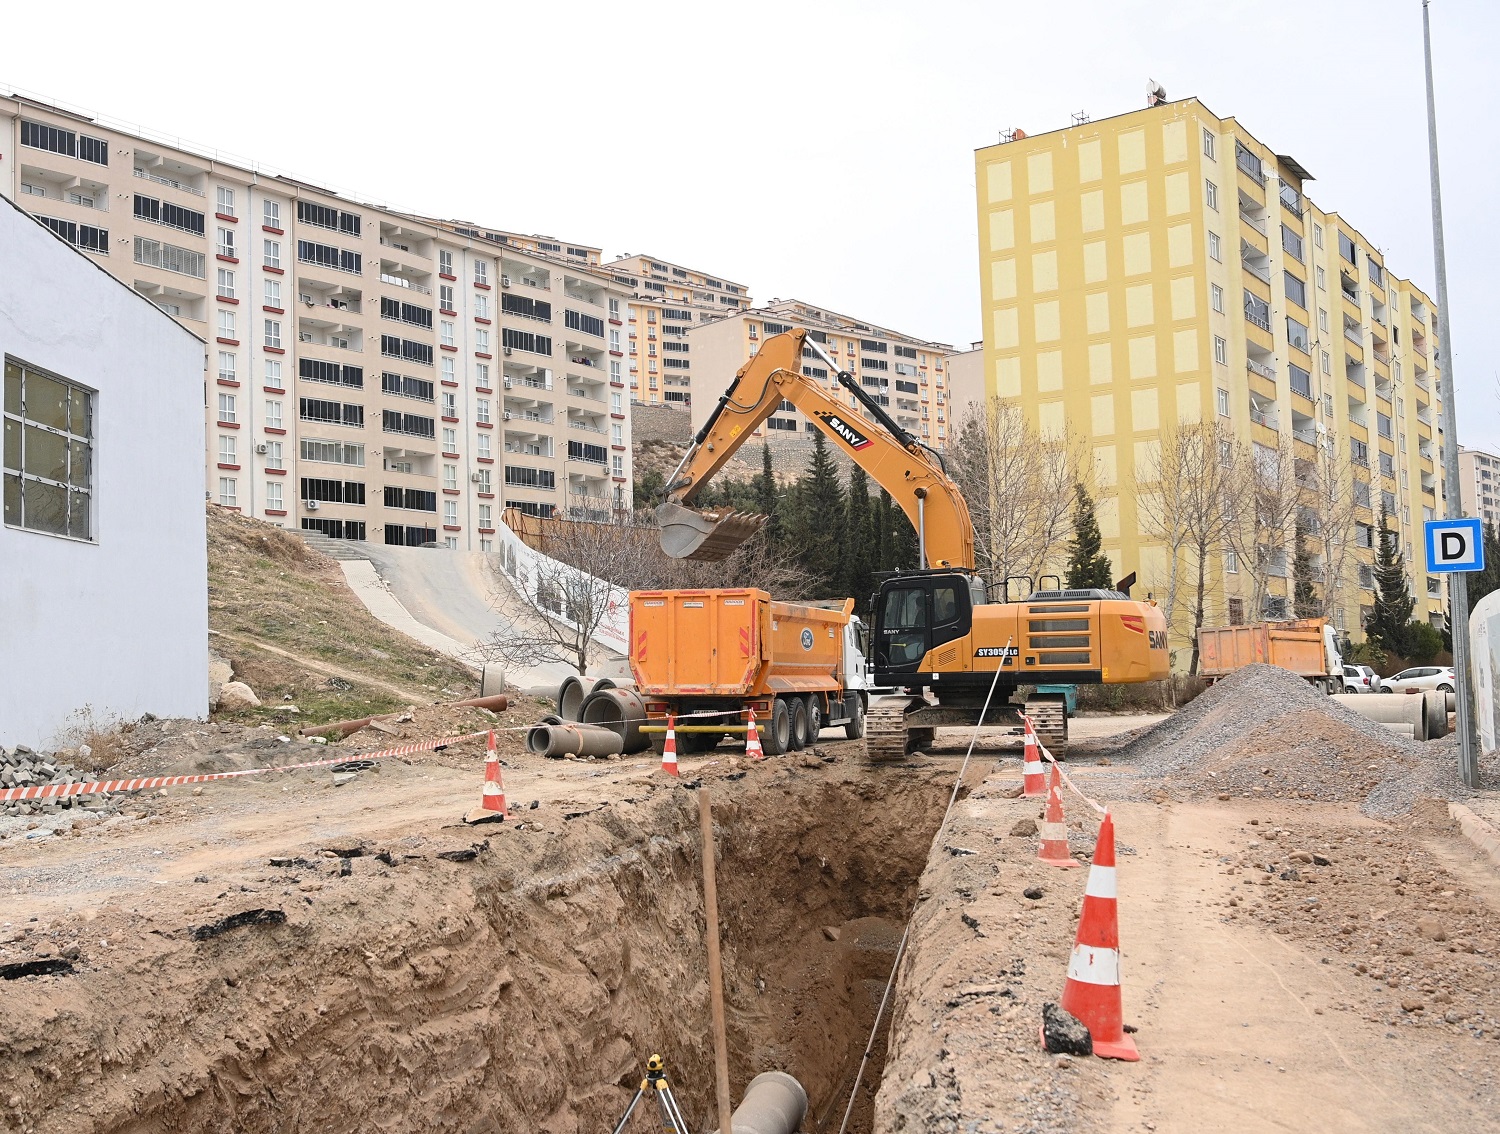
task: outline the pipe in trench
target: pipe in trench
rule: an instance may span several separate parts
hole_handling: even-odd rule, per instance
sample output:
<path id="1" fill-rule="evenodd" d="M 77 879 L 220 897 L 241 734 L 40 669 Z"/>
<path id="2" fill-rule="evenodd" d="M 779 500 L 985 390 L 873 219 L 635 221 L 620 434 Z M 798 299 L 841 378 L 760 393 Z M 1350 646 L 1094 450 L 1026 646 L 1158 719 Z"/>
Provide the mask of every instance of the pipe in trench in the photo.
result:
<path id="1" fill-rule="evenodd" d="M 597 687 L 585 700 L 582 706 L 581 719 L 584 724 L 608 728 L 621 736 L 623 753 L 632 754 L 643 751 L 650 746 L 650 741 L 640 728 L 646 723 L 645 703 L 633 688 L 620 688 L 602 689 Z"/>
<path id="2" fill-rule="evenodd" d="M 622 753 L 622 740 L 619 734 L 610 729 L 574 723 L 557 725 L 537 725 L 527 733 L 527 747 L 531 753 L 550 758 L 558 758 L 571 755 L 604 756 Z"/>
<path id="3" fill-rule="evenodd" d="M 740 1105 L 733 1113 L 730 1121 L 732 1134 L 795 1134 L 806 1116 L 808 1104 L 805 1090 L 793 1076 L 778 1070 L 757 1075 L 747 1086 Z"/>
<path id="4" fill-rule="evenodd" d="M 1428 740 L 1427 722 L 1428 715 L 1424 697 L 1419 695 L 1393 694 L 1338 694 L 1331 698 L 1344 707 L 1365 718 L 1383 724 L 1403 724 L 1412 726 L 1414 738 L 1421 741 Z"/>

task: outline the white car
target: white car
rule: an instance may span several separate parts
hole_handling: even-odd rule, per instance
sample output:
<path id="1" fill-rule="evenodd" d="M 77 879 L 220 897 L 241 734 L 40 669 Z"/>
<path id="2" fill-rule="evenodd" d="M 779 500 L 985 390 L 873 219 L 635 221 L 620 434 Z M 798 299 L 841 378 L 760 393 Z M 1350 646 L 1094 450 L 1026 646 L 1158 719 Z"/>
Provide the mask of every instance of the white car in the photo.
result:
<path id="1" fill-rule="evenodd" d="M 1362 671 L 1362 667 L 1345 664 L 1343 668 L 1343 691 L 1347 694 L 1369 693 L 1374 691 L 1371 684 L 1371 677 Z"/>
<path id="2" fill-rule="evenodd" d="M 1389 678 L 1383 679 L 1384 691 L 1392 693 L 1418 693 L 1424 691 L 1434 690 L 1452 693 L 1455 688 L 1455 670 L 1451 667 L 1424 666 L 1406 669 Z"/>
<path id="3" fill-rule="evenodd" d="M 1368 665 L 1358 665 L 1353 667 L 1367 678 L 1369 691 L 1378 693 L 1387 691 L 1384 686 L 1384 679 Z"/>

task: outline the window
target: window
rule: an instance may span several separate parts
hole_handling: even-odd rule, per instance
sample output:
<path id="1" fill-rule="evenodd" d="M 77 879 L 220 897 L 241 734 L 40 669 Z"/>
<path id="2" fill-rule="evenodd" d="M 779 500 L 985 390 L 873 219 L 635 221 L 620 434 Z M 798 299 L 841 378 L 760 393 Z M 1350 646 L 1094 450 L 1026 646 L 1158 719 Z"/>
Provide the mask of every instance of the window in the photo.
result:
<path id="1" fill-rule="evenodd" d="M 1230 416 L 1230 400 L 1229 391 L 1219 387 L 1216 391 L 1216 400 L 1217 412 L 1219 416 L 1227 417 Z"/>
<path id="2" fill-rule="evenodd" d="M 236 256 L 234 236 L 234 230 L 223 227 L 217 227 L 216 250 L 218 255 L 231 258 Z"/>
<path id="3" fill-rule="evenodd" d="M 450 382 L 456 382 L 455 373 L 455 364 L 454 359 L 450 356 L 444 356 L 440 359 L 442 380 Z"/>
<path id="4" fill-rule="evenodd" d="M 491 435 L 487 432 L 481 431 L 476 436 L 476 458 L 483 459 L 488 459 L 492 457 L 491 444 Z"/>
<path id="5" fill-rule="evenodd" d="M 1208 234 L 1208 248 L 1210 257 L 1214 260 L 1222 262 L 1222 249 L 1220 235 L 1211 231 Z"/>
<path id="6" fill-rule="evenodd" d="M 1208 207 L 1217 211 L 1218 207 L 1218 188 L 1216 184 L 1210 180 L 1205 179 L 1205 202 Z"/>
<path id="7" fill-rule="evenodd" d="M 218 380 L 227 381 L 233 382 L 237 381 L 237 357 L 234 352 L 220 351 L 218 355 Z"/>
<path id="8" fill-rule="evenodd" d="M 1202 132 L 1203 140 L 1203 155 L 1211 160 L 1215 160 L 1215 136 L 1209 129 L 1205 127 Z"/>
<path id="9" fill-rule="evenodd" d="M 440 336 L 440 343 L 445 346 L 455 346 L 454 331 L 454 322 L 441 319 L 439 326 Z"/>
<path id="10" fill-rule="evenodd" d="M 283 486 L 280 480 L 266 480 L 265 487 L 265 506 L 267 510 L 276 511 L 284 511 L 283 492 Z"/>
<path id="11" fill-rule="evenodd" d="M 299 416 L 301 420 L 360 428 L 364 423 L 364 405 L 343 403 L 335 401 L 303 397 L 299 399 Z"/>
<path id="12" fill-rule="evenodd" d="M 362 274 L 362 254 L 340 249 L 336 247 L 300 239 L 297 244 L 297 253 L 299 261 L 310 263 L 354 274 Z"/>
<path id="13" fill-rule="evenodd" d="M 102 165 L 108 165 L 108 146 L 104 140 L 44 124 L 21 120 L 21 145 L 41 149 Z"/>
<path id="14" fill-rule="evenodd" d="M 475 328 L 475 348 L 476 352 L 486 354 L 491 353 L 490 333 L 487 328 Z"/>
<path id="15" fill-rule="evenodd" d="M 217 295 L 224 298 L 235 299 L 235 274 L 233 270 L 221 268 L 217 270 Z"/>
<path id="16" fill-rule="evenodd" d="M 565 324 L 568 328 L 580 331 L 600 338 L 604 338 L 604 324 L 603 320 L 567 308 L 565 312 Z"/>
<path id="17" fill-rule="evenodd" d="M 364 385 L 363 378 L 363 368 L 359 366 L 347 365 L 304 357 L 299 360 L 299 377 L 307 380 L 362 389 Z"/>
<path id="18" fill-rule="evenodd" d="M 1307 308 L 1305 282 L 1289 272 L 1284 272 L 1284 288 L 1288 300 L 1304 308 Z"/>
<path id="19" fill-rule="evenodd" d="M 220 477 L 219 482 L 219 502 L 221 506 L 232 508 L 237 507 L 237 479 L 230 477 Z"/>
<path id="20" fill-rule="evenodd" d="M 265 227 L 281 229 L 281 213 L 279 201 L 263 200 L 263 218 L 262 222 Z"/>
<path id="21" fill-rule="evenodd" d="M 204 279 L 206 259 L 203 253 L 136 236 L 134 240 L 134 259 L 136 263 L 157 267 L 198 279 Z"/>
<path id="22" fill-rule="evenodd" d="M 490 311 L 489 296 L 481 293 L 474 297 L 474 313 L 476 317 L 486 319 L 490 318 Z"/>
<path id="23" fill-rule="evenodd" d="M 238 465 L 236 436 L 232 434 L 219 435 L 218 460 L 219 464 Z"/>
<path id="24" fill-rule="evenodd" d="M 1321 365 L 1321 369 L 1324 374 L 1331 374 L 1331 357 L 1329 352 L 1325 350 L 1320 352 L 1321 357 L 1320 361 Z"/>
<path id="25" fill-rule="evenodd" d="M 441 274 L 448 275 L 453 275 L 453 254 L 451 250 L 439 250 L 439 270 Z"/>
<path id="26" fill-rule="evenodd" d="M 487 399 L 476 399 L 475 406 L 475 421 L 481 423 L 488 423 L 491 421 L 490 410 L 491 402 Z"/>
<path id="27" fill-rule="evenodd" d="M 383 432 L 431 438 L 435 435 L 435 421 L 430 417 L 386 409 L 382 413 L 382 428 Z"/>
<path id="28" fill-rule="evenodd" d="M 263 242 L 263 264 L 265 268 L 281 269 L 281 261 L 280 242 L 266 238 Z"/>
<path id="29" fill-rule="evenodd" d="M 236 216 L 235 207 L 235 194 L 234 189 L 220 186 L 217 190 L 217 199 L 216 210 L 219 214 L 230 217 Z"/>
<path id="30" fill-rule="evenodd" d="M 1290 345 L 1304 352 L 1308 352 L 1309 348 L 1308 328 L 1296 319 L 1287 316 L 1286 320 L 1288 341 Z"/>
<path id="31" fill-rule="evenodd" d="M 442 412 L 444 417 L 456 417 L 456 396 L 451 392 L 445 391 L 442 396 Z"/>
<path id="32" fill-rule="evenodd" d="M 552 341 L 550 337 L 516 330 L 509 328 L 502 328 L 502 344 L 508 350 L 519 350 L 548 356 L 552 355 Z"/>
<path id="33" fill-rule="evenodd" d="M 236 412 L 236 395 L 227 393 L 220 393 L 218 397 L 218 420 L 222 422 L 233 423 L 237 421 Z"/>
<path id="34" fill-rule="evenodd" d="M 1229 573 L 1238 573 L 1238 560 L 1236 551 L 1231 548 L 1226 548 L 1223 554 L 1225 571 Z M 1230 621 L 1236 621 L 1232 617 Z"/>
<path id="35" fill-rule="evenodd" d="M 283 427 L 282 407 L 283 403 L 278 399 L 272 399 L 265 402 L 265 424 L 267 428 L 274 428 L 278 429 Z"/>
<path id="36" fill-rule="evenodd" d="M 6 525 L 83 540 L 92 539 L 93 393 L 59 376 L 41 370 L 8 355 L 4 362 L 3 512 Z"/>
<path id="37" fill-rule="evenodd" d="M 381 353 L 388 357 L 396 357 L 430 366 L 432 362 L 433 349 L 430 345 L 389 335 L 381 335 Z"/>
<path id="38" fill-rule="evenodd" d="M 445 284 L 439 286 L 439 307 L 445 311 L 456 311 L 454 293 L 454 289 L 452 285 Z"/>
<path id="39" fill-rule="evenodd" d="M 1326 278 L 1324 269 L 1321 267 L 1315 267 L 1315 273 L 1316 285 L 1319 290 L 1326 290 Z"/>
<path id="40" fill-rule="evenodd" d="M 451 453 L 457 451 L 456 436 L 456 430 L 449 428 L 444 428 L 442 432 L 443 444 L 443 451 Z"/>
<path id="41" fill-rule="evenodd" d="M 624 477 L 623 455 L 616 454 L 612 456 L 612 475 L 616 477 Z"/>
<path id="42" fill-rule="evenodd" d="M 490 367 L 488 363 L 476 363 L 474 367 L 475 381 L 476 388 L 481 389 L 490 389 Z"/>
<path id="43" fill-rule="evenodd" d="M 1224 304 L 1224 293 L 1222 287 L 1216 284 L 1211 284 L 1211 304 L 1212 308 L 1215 312 L 1224 313 L 1225 309 Z"/>
<path id="44" fill-rule="evenodd" d="M 480 504 L 478 507 L 478 524 L 481 529 L 489 529 L 493 527 L 492 512 L 492 505 L 486 504 Z"/>
<path id="45" fill-rule="evenodd" d="M 611 442 L 615 445 L 623 445 L 623 426 L 619 423 L 612 423 L 611 428 Z"/>
<path id="46" fill-rule="evenodd" d="M 504 480 L 506 484 L 527 487 L 547 489 L 555 489 L 555 473 L 549 470 L 543 470 L 513 465 L 507 465 L 504 471 Z M 487 475 L 488 470 L 479 470 Z"/>
<path id="47" fill-rule="evenodd" d="M 448 527 L 457 526 L 458 522 L 457 503 L 456 501 L 449 500 L 444 502 L 444 522 Z"/>
<path id="48" fill-rule="evenodd" d="M 283 390 L 281 360 L 266 359 L 264 363 L 264 386 L 270 390 Z"/>
<path id="49" fill-rule="evenodd" d="M 1233 460 L 1233 443 L 1227 440 L 1221 440 L 1219 443 L 1219 456 L 1221 466 L 1226 468 L 1231 467 Z"/>
<path id="50" fill-rule="evenodd" d="M 442 474 L 444 490 L 457 490 L 457 467 L 451 464 L 444 464 Z"/>
<path id="51" fill-rule="evenodd" d="M 1297 365 L 1289 363 L 1290 387 L 1293 392 L 1307 399 L 1312 401 L 1310 375 L 1308 371 Z"/>
<path id="52" fill-rule="evenodd" d="M 621 348 L 620 333 L 618 329 L 611 329 L 609 332 L 609 342 L 610 350 L 618 352 Z M 680 345 L 668 343 L 666 345 L 670 347 Z"/>
<path id="53" fill-rule="evenodd" d="M 1322 226 L 1318 224 L 1314 224 L 1314 242 L 1316 247 L 1320 249 L 1323 247 L 1323 231 Z"/>
<path id="54" fill-rule="evenodd" d="M 481 260 L 476 260 L 474 266 L 474 283 L 477 285 L 488 285 L 488 262 Z"/>
<path id="55" fill-rule="evenodd" d="M 357 214 L 336 209 L 309 201 L 299 200 L 297 208 L 299 222 L 335 230 L 353 236 L 359 236 L 361 232 L 361 217 Z"/>
<path id="56" fill-rule="evenodd" d="M 237 340 L 236 328 L 236 313 L 231 310 L 219 310 L 218 315 L 218 337 L 222 339 Z"/>
<path id="57" fill-rule="evenodd" d="M 488 494 L 492 492 L 491 477 L 491 470 L 487 468 L 482 468 L 476 471 L 479 478 L 476 484 L 476 492 L 483 494 Z M 539 487 L 553 487 L 552 481 L 553 473 L 545 473 L 548 483 Z"/>
<path id="58" fill-rule="evenodd" d="M 1282 246 L 1285 252 L 1300 262 L 1304 260 L 1304 249 L 1302 236 L 1284 223 L 1281 227 Z"/>
<path id="59" fill-rule="evenodd" d="M 301 459 L 305 461 L 342 464 L 363 467 L 365 463 L 365 445 L 358 443 L 349 443 L 312 439 L 303 439 L 300 444 Z"/>
<path id="60" fill-rule="evenodd" d="M 1224 365 L 1228 363 L 1227 341 L 1224 337 L 1215 335 L 1214 338 L 1214 359 L 1216 363 Z"/>
<path id="61" fill-rule="evenodd" d="M 1338 242 L 1340 254 L 1343 259 L 1352 265 L 1357 263 L 1357 247 L 1352 239 L 1339 230 L 1338 235 Z"/>
<path id="62" fill-rule="evenodd" d="M 109 238 L 107 229 L 44 216 L 37 214 L 34 218 L 46 225 L 57 235 L 79 249 L 106 255 L 109 251 Z"/>
<path id="63" fill-rule="evenodd" d="M 268 319 L 264 321 L 264 347 L 278 349 L 282 348 L 281 337 L 281 324 L 279 320 Z"/>

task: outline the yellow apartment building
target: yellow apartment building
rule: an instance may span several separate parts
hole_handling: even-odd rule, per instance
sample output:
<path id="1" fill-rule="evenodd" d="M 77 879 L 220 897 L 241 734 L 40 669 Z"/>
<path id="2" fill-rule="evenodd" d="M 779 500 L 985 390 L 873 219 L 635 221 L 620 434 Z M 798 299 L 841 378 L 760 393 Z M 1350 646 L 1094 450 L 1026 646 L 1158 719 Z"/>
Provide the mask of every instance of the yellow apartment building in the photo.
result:
<path id="1" fill-rule="evenodd" d="M 1442 583 L 1422 568 L 1421 522 L 1440 513 L 1442 496 L 1434 305 L 1419 288 L 1389 272 L 1376 245 L 1345 217 L 1320 207 L 1307 197 L 1308 169 L 1190 97 L 1032 137 L 1021 134 L 976 152 L 985 384 L 990 394 L 1019 401 L 1043 435 L 1089 446 L 1098 485 L 1100 526 L 1118 575 L 1137 570 L 1142 591 L 1161 591 L 1168 574 L 1168 549 L 1146 537 L 1138 483 L 1153 464 L 1162 434 L 1178 423 L 1222 420 L 1255 458 L 1291 451 L 1300 485 L 1317 470 L 1347 493 L 1356 548 L 1331 584 L 1316 556 L 1313 575 L 1337 590 L 1328 603 L 1338 624 L 1357 641 L 1373 599 L 1371 571 L 1379 509 L 1384 501 L 1409 567 L 1419 616 L 1442 624 Z M 1261 611 L 1239 557 L 1227 548 L 1210 563 L 1209 623 L 1290 615 L 1291 552 L 1272 539 Z"/>

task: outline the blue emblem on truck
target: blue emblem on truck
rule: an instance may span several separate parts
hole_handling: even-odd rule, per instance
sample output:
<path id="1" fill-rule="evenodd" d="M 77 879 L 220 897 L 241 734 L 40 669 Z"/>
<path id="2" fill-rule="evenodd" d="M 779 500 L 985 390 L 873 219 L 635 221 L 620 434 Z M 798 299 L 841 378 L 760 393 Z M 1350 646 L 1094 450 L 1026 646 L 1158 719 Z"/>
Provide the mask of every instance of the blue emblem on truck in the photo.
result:
<path id="1" fill-rule="evenodd" d="M 803 628 L 800 638 L 802 647 L 805 651 L 809 651 L 813 648 L 814 636 L 810 628 Z"/>

